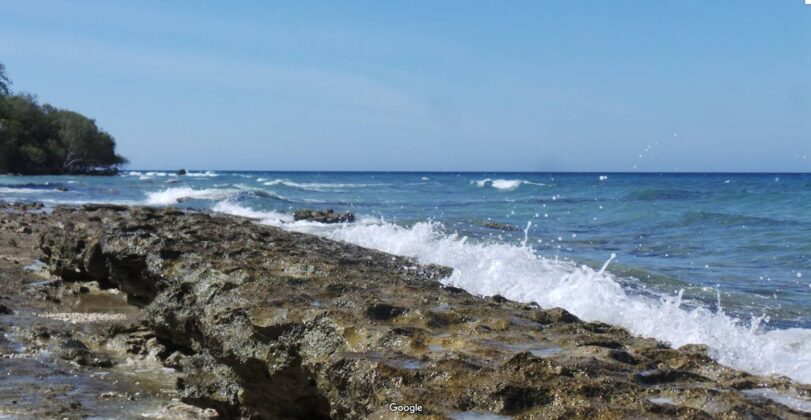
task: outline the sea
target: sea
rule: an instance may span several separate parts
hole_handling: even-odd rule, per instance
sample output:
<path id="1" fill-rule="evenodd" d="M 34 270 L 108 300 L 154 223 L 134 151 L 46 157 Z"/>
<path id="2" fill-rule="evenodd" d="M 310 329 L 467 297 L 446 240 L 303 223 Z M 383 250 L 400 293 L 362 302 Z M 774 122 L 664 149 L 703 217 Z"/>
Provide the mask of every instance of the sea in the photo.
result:
<path id="1" fill-rule="evenodd" d="M 187 208 L 251 217 L 259 223 L 322 236 L 453 268 L 453 274 L 442 281 L 481 296 L 500 295 L 517 301 L 538 303 L 542 307 L 562 307 L 583 319 L 618 324 L 636 334 L 661 340 L 675 347 L 703 343 L 717 362 L 754 373 L 784 375 L 804 383 L 811 383 L 811 174 L 645 173 L 500 173 L 191 171 L 183 177 L 172 171 L 127 170 L 116 176 L 0 176 L 0 201 L 42 202 L 49 206 L 95 202 Z M 332 225 L 293 220 L 293 211 L 304 208 L 355 212 L 356 222 Z"/>

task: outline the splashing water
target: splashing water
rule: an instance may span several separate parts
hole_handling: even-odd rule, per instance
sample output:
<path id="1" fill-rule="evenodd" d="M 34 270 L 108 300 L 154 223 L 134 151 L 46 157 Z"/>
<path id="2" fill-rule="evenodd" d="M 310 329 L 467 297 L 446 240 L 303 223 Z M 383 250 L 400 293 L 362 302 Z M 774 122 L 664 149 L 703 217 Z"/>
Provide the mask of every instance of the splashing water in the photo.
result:
<path id="1" fill-rule="evenodd" d="M 497 243 L 489 244 L 470 243 L 467 238 L 443 234 L 439 223 L 422 222 L 408 228 L 391 224 L 355 225 L 330 228 L 291 224 L 288 229 L 319 234 L 331 239 L 344 241 L 394 254 L 416 257 L 420 262 L 444 265 L 454 268 L 453 274 L 442 282 L 485 296 L 498 294 L 517 301 L 537 303 L 546 308 L 561 307 L 588 321 L 601 321 L 621 326 L 638 335 L 659 339 L 677 347 L 687 344 L 705 344 L 710 348 L 712 357 L 722 364 L 760 374 L 781 374 L 802 382 L 811 382 L 811 330 L 795 329 L 764 331 L 760 328 L 761 319 L 756 319 L 748 326 L 722 313 L 715 313 L 702 306 L 687 308 L 684 304 L 682 290 L 676 296 L 663 296 L 658 299 L 628 294 L 614 277 L 605 270 L 612 257 L 600 271 L 568 262 L 551 260 L 537 256 L 530 248 Z"/>
<path id="2" fill-rule="evenodd" d="M 526 247 L 529 240 L 529 231 L 532 225 L 532 221 L 528 221 L 527 224 L 526 228 L 524 230 L 524 238 L 522 242 L 522 247 Z"/>
<path id="3" fill-rule="evenodd" d="M 608 322 L 677 346 L 689 343 L 706 344 L 719 362 L 756 373 L 777 373 L 811 384 L 811 321 L 808 254 L 811 217 L 806 210 L 811 194 L 811 175 L 797 174 L 764 175 L 662 174 L 609 174 L 584 174 L 346 173 L 192 172 L 200 176 L 178 176 L 172 171 L 132 171 L 117 177 L 0 177 L 0 198 L 5 200 L 80 204 L 88 201 L 127 204 L 177 205 L 240 215 L 287 229 L 313 233 L 454 268 L 453 274 L 443 281 L 482 295 L 500 294 L 517 301 L 534 301 L 545 307 L 561 306 L 583 319 Z M 332 226 L 292 220 L 292 211 L 304 207 L 356 211 L 359 221 L 349 226 Z M 527 221 L 523 232 L 493 232 L 474 224 L 474 220 L 491 220 L 514 225 L 518 219 Z M 572 261 L 592 261 L 593 269 Z M 446 228 L 460 233 L 447 234 Z"/>

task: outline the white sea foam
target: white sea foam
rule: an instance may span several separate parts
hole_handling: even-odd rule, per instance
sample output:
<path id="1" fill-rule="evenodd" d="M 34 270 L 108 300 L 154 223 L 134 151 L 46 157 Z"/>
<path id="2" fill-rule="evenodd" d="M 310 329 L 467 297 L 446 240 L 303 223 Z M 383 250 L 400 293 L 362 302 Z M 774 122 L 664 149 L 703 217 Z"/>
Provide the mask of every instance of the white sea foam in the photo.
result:
<path id="1" fill-rule="evenodd" d="M 517 188 L 523 184 L 541 186 L 545 186 L 545 184 L 533 182 L 525 180 L 517 179 L 493 179 L 487 178 L 487 179 L 472 181 L 470 182 L 475 184 L 479 187 L 491 187 L 500 190 L 506 191 L 513 190 Z"/>
<path id="2" fill-rule="evenodd" d="M 358 188 L 376 186 L 381 186 L 386 184 L 368 184 L 346 183 L 319 183 L 297 182 L 287 179 L 274 179 L 263 182 L 264 185 L 269 186 L 283 185 L 288 187 L 314 191 L 323 191 L 331 189 L 352 188 Z"/>
<path id="3" fill-rule="evenodd" d="M 279 225 L 286 222 L 292 222 L 293 220 L 292 216 L 285 214 L 272 211 L 258 211 L 250 209 L 228 201 L 220 201 L 213 208 L 214 211 L 239 216 L 257 219 L 261 220 L 264 224 Z"/>
<path id="4" fill-rule="evenodd" d="M 57 190 L 40 189 L 24 188 L 14 188 L 0 187 L 0 194 L 34 194 L 48 192 L 56 192 Z"/>
<path id="5" fill-rule="evenodd" d="M 208 170 L 210 171 L 200 172 L 187 172 L 185 176 L 192 177 L 217 177 L 220 175 L 215 172 Z"/>
<path id="6" fill-rule="evenodd" d="M 440 225 L 432 222 L 420 222 L 409 228 L 386 223 L 368 223 L 336 226 L 313 223 L 290 223 L 271 214 L 262 221 L 291 230 L 318 234 L 332 239 L 344 241 L 395 254 L 414 257 L 423 263 L 432 263 L 453 267 L 453 274 L 444 283 L 465 289 L 472 293 L 483 295 L 499 294 L 511 299 L 524 302 L 536 302 L 543 307 L 561 307 L 588 321 L 599 320 L 624 327 L 636 334 L 665 341 L 676 347 L 692 343 L 708 345 L 711 350 L 711 355 L 722 364 L 756 373 L 785 375 L 801 382 L 811 383 L 811 329 L 763 330 L 759 322 L 747 325 L 723 313 L 713 312 L 700 305 L 686 306 L 679 295 L 656 299 L 629 294 L 612 274 L 567 262 L 547 259 L 537 256 L 531 248 L 497 243 L 472 243 L 464 237 L 443 233 Z M 219 210 L 236 214 L 245 208 L 229 209 L 220 203 Z"/>
<path id="7" fill-rule="evenodd" d="M 692 343 L 707 344 L 712 350 L 713 356 L 723 364 L 761 374 L 782 374 L 804 382 L 811 382 L 811 330 L 797 329 L 763 331 L 758 324 L 747 326 L 722 313 L 715 313 L 701 306 L 694 309 L 684 308 L 680 295 L 658 300 L 629 295 L 612 275 L 567 263 L 540 258 L 529 248 L 503 244 L 474 244 L 453 235 L 443 235 L 434 223 L 419 223 L 408 229 L 389 224 L 366 226 L 347 226 L 333 230 L 325 236 L 392 253 L 416 257 L 422 262 L 439 264 L 454 267 L 454 274 L 444 282 L 481 295 L 500 295 L 523 302 L 536 302 L 545 307 L 562 307 L 586 320 L 598 320 L 622 326 L 639 335 L 660 339 L 676 347 Z"/>
<path id="8" fill-rule="evenodd" d="M 138 177 L 142 180 L 151 179 L 155 177 L 178 177 L 177 173 L 172 172 L 158 171 L 149 171 L 145 172 L 137 171 L 129 171 L 125 174 L 129 176 Z M 220 175 L 213 171 L 208 170 L 204 172 L 187 172 L 185 176 L 194 178 L 197 177 L 217 177 Z"/>
<path id="9" fill-rule="evenodd" d="M 171 173 L 156 171 L 151 171 L 145 172 L 135 171 L 131 171 L 126 174 L 134 177 L 138 177 L 138 179 L 143 181 L 148 180 L 154 179 L 156 177 L 166 177 L 170 176 L 174 177 L 178 175 Z"/>
<path id="10" fill-rule="evenodd" d="M 148 205 L 169 205 L 178 203 L 186 199 L 195 199 L 222 200 L 226 199 L 238 191 L 231 189 L 203 189 L 197 190 L 187 187 L 177 187 L 155 192 L 148 193 L 145 202 Z"/>
<path id="11" fill-rule="evenodd" d="M 174 187 L 163 190 L 147 193 L 144 201 L 140 202 L 135 202 L 132 204 L 151 205 L 157 206 L 168 205 L 173 205 L 188 199 L 194 199 L 218 201 L 226 200 L 240 193 L 252 193 L 258 196 L 268 198 L 284 201 L 301 203 L 316 204 L 324 204 L 328 201 L 308 198 L 290 198 L 268 190 L 259 189 L 243 184 L 232 184 L 215 184 L 214 186 L 220 188 L 194 189 L 190 187 Z M 40 189 L 35 192 L 42 192 Z M 221 188 L 226 186 L 231 188 Z"/>

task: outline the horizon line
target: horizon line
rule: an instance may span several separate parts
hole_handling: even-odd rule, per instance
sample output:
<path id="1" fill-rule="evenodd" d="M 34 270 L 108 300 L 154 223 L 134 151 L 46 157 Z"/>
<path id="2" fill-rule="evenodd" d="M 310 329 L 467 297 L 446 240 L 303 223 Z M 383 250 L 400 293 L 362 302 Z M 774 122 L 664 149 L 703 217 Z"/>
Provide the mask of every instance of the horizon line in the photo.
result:
<path id="1" fill-rule="evenodd" d="M 609 174 L 622 175 L 645 174 L 659 174 L 728 175 L 811 175 L 811 171 L 807 172 L 777 171 L 595 171 L 591 170 L 585 171 L 513 171 L 491 170 L 369 170 L 285 170 L 259 169 L 242 169 L 238 170 L 232 169 L 188 169 L 184 168 L 172 169 L 144 169 L 135 168 L 131 169 L 121 169 L 120 172 L 133 171 L 146 171 L 175 172 L 181 169 L 188 171 L 205 171 L 242 173 L 259 172 L 298 173 L 417 173 L 461 174 L 468 173 L 520 174 Z"/>

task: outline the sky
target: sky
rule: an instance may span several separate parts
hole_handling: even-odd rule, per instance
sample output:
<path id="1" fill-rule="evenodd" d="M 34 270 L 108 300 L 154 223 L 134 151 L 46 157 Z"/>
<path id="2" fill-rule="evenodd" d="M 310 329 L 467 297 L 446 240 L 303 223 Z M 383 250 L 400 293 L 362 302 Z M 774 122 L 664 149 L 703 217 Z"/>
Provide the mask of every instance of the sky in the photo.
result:
<path id="1" fill-rule="evenodd" d="M 41 101 L 87 114 L 116 138 L 120 153 L 129 158 L 131 169 L 163 169 L 455 171 L 811 171 L 811 7 L 802 0 L 516 1 L 186 1 L 4 1 L 0 15 L 0 63 L 5 64 L 14 90 L 35 93 Z"/>

